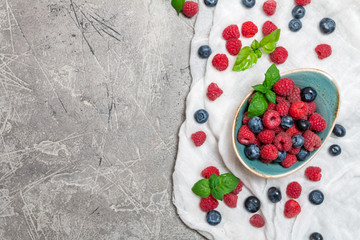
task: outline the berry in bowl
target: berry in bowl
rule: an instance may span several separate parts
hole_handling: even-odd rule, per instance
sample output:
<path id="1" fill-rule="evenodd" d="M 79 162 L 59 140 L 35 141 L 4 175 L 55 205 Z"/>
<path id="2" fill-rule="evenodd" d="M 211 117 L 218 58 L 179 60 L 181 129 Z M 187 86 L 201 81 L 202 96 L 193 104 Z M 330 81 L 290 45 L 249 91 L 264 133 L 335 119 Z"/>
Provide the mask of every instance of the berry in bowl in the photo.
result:
<path id="1" fill-rule="evenodd" d="M 265 81 L 261 84 L 253 86 L 254 90 L 248 94 L 237 109 L 233 123 L 232 138 L 234 150 L 239 160 L 248 170 L 257 175 L 266 178 L 278 178 L 287 176 L 302 168 L 314 158 L 333 130 L 337 117 L 340 99 L 339 91 L 332 77 L 320 70 L 314 69 L 300 69 L 280 74 L 276 66 L 272 65 L 265 75 Z"/>

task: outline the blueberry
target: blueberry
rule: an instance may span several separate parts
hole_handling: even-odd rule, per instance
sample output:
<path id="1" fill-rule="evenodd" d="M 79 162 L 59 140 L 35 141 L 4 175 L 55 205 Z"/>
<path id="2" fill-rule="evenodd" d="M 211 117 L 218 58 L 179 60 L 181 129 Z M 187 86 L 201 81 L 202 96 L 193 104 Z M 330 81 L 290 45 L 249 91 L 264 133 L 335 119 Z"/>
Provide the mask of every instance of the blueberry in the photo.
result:
<path id="1" fill-rule="evenodd" d="M 292 146 L 295 148 L 299 148 L 303 146 L 304 144 L 304 137 L 300 135 L 296 135 L 292 137 Z"/>
<path id="2" fill-rule="evenodd" d="M 306 150 L 305 150 L 303 147 L 297 155 L 296 155 L 298 160 L 301 161 L 303 161 L 307 159 L 310 154 L 310 152 Z"/>
<path id="3" fill-rule="evenodd" d="M 274 160 L 274 162 L 280 163 L 286 158 L 287 154 L 287 152 L 285 151 L 280 151 L 279 150 L 277 159 Z"/>
<path id="4" fill-rule="evenodd" d="M 312 240 L 323 240 L 323 238 L 321 234 L 317 232 L 315 232 L 311 234 L 309 239 Z"/>
<path id="5" fill-rule="evenodd" d="M 270 187 L 272 188 L 269 188 L 268 193 L 268 197 L 271 202 L 275 203 L 279 202 L 282 198 L 282 196 L 281 192 L 278 188 L 274 187 Z"/>
<path id="6" fill-rule="evenodd" d="M 289 27 L 291 31 L 295 32 L 299 31 L 302 27 L 302 24 L 300 20 L 298 19 L 292 19 L 289 23 Z"/>
<path id="7" fill-rule="evenodd" d="M 205 5 L 210 6 L 208 7 L 212 7 L 216 6 L 216 5 L 218 1 L 219 0 L 204 0 Z"/>
<path id="8" fill-rule="evenodd" d="M 258 145 L 254 144 L 249 144 L 251 145 L 246 146 L 244 152 L 245 150 L 245 155 L 246 155 L 248 159 L 252 160 L 257 159 L 259 159 L 260 155 L 260 149 Z"/>
<path id="9" fill-rule="evenodd" d="M 336 135 L 338 137 L 344 137 L 346 134 L 346 130 L 343 126 L 339 124 L 335 124 L 335 126 L 333 130 L 334 135 Z"/>
<path id="10" fill-rule="evenodd" d="M 256 197 L 255 196 L 252 196 L 248 197 L 245 201 L 244 205 L 247 211 L 252 212 L 250 213 L 254 213 L 257 212 L 260 208 L 261 204 L 260 200 Z"/>
<path id="11" fill-rule="evenodd" d="M 339 145 L 335 144 L 333 145 L 331 145 L 329 149 L 329 153 L 333 156 L 337 156 L 341 154 L 341 147 Z"/>
<path id="12" fill-rule="evenodd" d="M 299 119 L 301 120 L 296 121 L 296 127 L 301 131 L 305 131 L 309 129 L 310 128 L 310 124 L 309 121 L 308 121 L 304 119 Z"/>
<path id="13" fill-rule="evenodd" d="M 317 94 L 316 90 L 310 87 L 306 87 L 301 90 L 301 97 L 302 101 L 307 102 L 311 102 L 315 100 L 317 96 Z"/>
<path id="14" fill-rule="evenodd" d="M 205 58 L 204 59 L 209 57 L 210 56 L 212 52 L 211 48 L 207 45 L 205 45 L 201 46 L 198 50 L 198 54 L 201 58 Z"/>
<path id="15" fill-rule="evenodd" d="M 257 117 L 253 117 L 249 120 L 248 125 L 250 129 L 253 133 L 259 133 L 263 130 L 263 126 L 262 123 L 261 118 L 256 116 Z"/>
<path id="16" fill-rule="evenodd" d="M 242 0 L 242 3 L 245 7 L 250 8 L 254 7 L 254 6 L 256 2 L 255 0 Z"/>
<path id="17" fill-rule="evenodd" d="M 294 121 L 292 117 L 288 116 L 284 116 L 286 117 L 282 117 L 281 122 L 281 124 L 282 128 L 286 129 L 290 128 L 294 125 Z"/>
<path id="18" fill-rule="evenodd" d="M 324 196 L 322 192 L 318 190 L 313 190 L 315 191 L 310 192 L 309 196 L 309 200 L 312 204 L 316 205 L 320 205 L 324 200 Z"/>
<path id="19" fill-rule="evenodd" d="M 330 18 L 323 18 L 320 22 L 319 27 L 320 25 L 320 29 L 322 33 L 328 34 L 332 33 L 335 29 L 336 28 L 336 24 L 334 20 Z"/>
<path id="20" fill-rule="evenodd" d="M 206 122 L 209 116 L 208 112 L 206 110 L 202 109 L 201 109 L 197 111 L 196 111 L 194 115 L 195 120 L 199 123 L 201 124 Z"/>
<path id="21" fill-rule="evenodd" d="M 306 12 L 304 7 L 302 6 L 297 6 L 293 8 L 292 13 L 293 17 L 297 19 L 299 19 L 303 18 Z"/>
<path id="22" fill-rule="evenodd" d="M 206 218 L 207 222 L 211 225 L 214 226 L 220 223 L 222 218 L 220 213 L 218 211 L 214 210 L 207 212 Z"/>

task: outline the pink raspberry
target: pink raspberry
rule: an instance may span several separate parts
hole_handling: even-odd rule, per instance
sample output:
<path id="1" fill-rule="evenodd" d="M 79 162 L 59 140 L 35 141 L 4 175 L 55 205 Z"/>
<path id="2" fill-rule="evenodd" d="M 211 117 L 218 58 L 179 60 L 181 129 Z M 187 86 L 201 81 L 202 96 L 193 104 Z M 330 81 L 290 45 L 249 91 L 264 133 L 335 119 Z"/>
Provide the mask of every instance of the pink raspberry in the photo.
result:
<path id="1" fill-rule="evenodd" d="M 210 166 L 206 168 L 201 172 L 202 177 L 207 178 L 207 179 L 210 178 L 211 174 L 215 174 L 215 175 L 219 176 L 220 174 L 219 170 L 215 167 L 214 166 Z"/>
<path id="2" fill-rule="evenodd" d="M 291 103 L 300 102 L 301 100 L 301 90 L 297 87 L 296 87 L 291 91 L 290 95 L 287 96 L 287 100 Z"/>
<path id="3" fill-rule="evenodd" d="M 294 181 L 294 182 L 289 183 L 287 186 L 286 193 L 289 198 L 293 198 L 296 199 L 300 197 L 302 190 L 302 189 L 301 185 L 297 182 Z"/>
<path id="4" fill-rule="evenodd" d="M 254 143 L 255 139 L 255 135 L 254 134 L 249 128 L 247 125 L 242 125 L 239 130 L 238 132 L 238 136 L 237 138 L 240 143 L 244 145 L 248 145 Z"/>
<path id="5" fill-rule="evenodd" d="M 290 108 L 290 104 L 287 100 L 281 102 L 276 105 L 276 110 L 280 115 L 281 116 L 287 116 Z"/>
<path id="6" fill-rule="evenodd" d="M 241 31 L 242 35 L 246 38 L 250 38 L 254 36 L 258 31 L 258 29 L 256 25 L 252 22 L 251 21 L 247 21 L 242 24 Z"/>
<path id="7" fill-rule="evenodd" d="M 275 51 L 270 54 L 270 58 L 272 62 L 278 65 L 283 63 L 287 60 L 288 56 L 288 52 L 285 48 L 280 46 L 275 49 Z"/>
<path id="8" fill-rule="evenodd" d="M 265 225 L 265 221 L 263 217 L 261 215 L 257 214 L 256 214 L 252 216 L 249 221 L 251 225 L 257 228 L 261 228 Z"/>
<path id="9" fill-rule="evenodd" d="M 243 183 L 240 179 L 239 182 L 237 186 L 232 192 L 232 193 L 236 195 L 240 193 L 242 191 Z"/>
<path id="10" fill-rule="evenodd" d="M 245 112 L 243 116 L 243 117 L 242 121 L 243 125 L 247 125 L 250 119 L 248 116 L 248 112 Z"/>
<path id="11" fill-rule="evenodd" d="M 286 133 L 291 137 L 295 136 L 296 135 L 302 135 L 302 132 L 295 126 L 297 125 L 293 125 L 292 127 L 286 130 Z"/>
<path id="12" fill-rule="evenodd" d="M 212 64 L 218 71 L 222 71 L 226 70 L 229 64 L 229 61 L 226 55 L 224 54 L 216 54 L 213 59 L 212 62 Z"/>
<path id="13" fill-rule="evenodd" d="M 292 145 L 292 140 L 290 136 L 286 133 L 284 132 L 282 132 L 275 136 L 275 137 L 273 142 L 276 148 L 280 151 L 289 151 L 291 149 Z"/>
<path id="14" fill-rule="evenodd" d="M 183 6 L 183 7 L 182 11 L 184 15 L 190 18 L 191 18 L 197 14 L 199 9 L 198 4 L 198 3 L 191 1 L 186 1 Z"/>
<path id="15" fill-rule="evenodd" d="M 226 205 L 231 208 L 236 208 L 237 204 L 238 196 L 232 193 L 228 193 L 230 194 L 227 194 L 223 196 L 223 200 Z"/>
<path id="16" fill-rule="evenodd" d="M 290 168 L 293 164 L 297 162 L 297 160 L 296 156 L 291 154 L 287 154 L 287 155 L 283 161 L 282 160 L 281 165 L 285 168 Z"/>
<path id="17" fill-rule="evenodd" d="M 284 132 L 284 130 L 280 125 L 278 126 L 277 127 L 273 129 L 276 135 L 277 134 L 281 132 Z"/>
<path id="18" fill-rule="evenodd" d="M 269 129 L 273 129 L 280 125 L 281 121 L 281 120 L 280 116 L 278 112 L 273 110 L 272 110 L 265 112 L 265 113 L 262 120 L 265 127 Z"/>
<path id="19" fill-rule="evenodd" d="M 275 13 L 277 4 L 274 0 L 267 0 L 263 5 L 263 9 L 266 14 L 266 15 L 271 16 Z"/>
<path id="20" fill-rule="evenodd" d="M 266 129 L 264 130 L 257 135 L 258 140 L 265 144 L 269 144 L 273 142 L 275 136 L 275 132 L 272 130 Z"/>
<path id="21" fill-rule="evenodd" d="M 313 151 L 321 146 L 321 141 L 320 137 L 311 131 L 310 130 L 306 130 L 303 135 L 304 139 L 304 148 L 309 151 Z"/>
<path id="22" fill-rule="evenodd" d="M 238 39 L 233 38 L 228 40 L 227 40 L 226 44 L 226 48 L 230 55 L 236 56 L 240 52 L 242 45 L 241 41 Z"/>
<path id="23" fill-rule="evenodd" d="M 269 163 L 276 159 L 278 156 L 278 152 L 277 148 L 273 145 L 272 144 L 268 144 L 263 146 L 260 152 L 261 160 L 265 163 Z"/>
<path id="24" fill-rule="evenodd" d="M 308 167 L 305 171 L 305 176 L 311 181 L 320 181 L 322 176 L 321 173 L 321 168 L 312 166 Z"/>
<path id="25" fill-rule="evenodd" d="M 327 123 L 325 119 L 323 119 L 321 115 L 317 113 L 315 113 L 311 115 L 309 119 L 310 126 L 310 130 L 318 131 L 318 132 L 322 131 L 326 129 Z"/>
<path id="26" fill-rule="evenodd" d="M 261 144 L 262 143 L 258 140 L 259 139 L 255 137 L 254 144 L 258 145 L 259 147 Z"/>
<path id="27" fill-rule="evenodd" d="M 201 146 L 205 141 L 207 136 L 206 137 L 206 133 L 202 131 L 199 131 L 191 135 L 191 138 L 195 145 L 197 147 Z"/>
<path id="28" fill-rule="evenodd" d="M 298 202 L 294 200 L 288 200 L 285 204 L 284 214 L 286 218 L 293 218 L 297 216 L 301 211 L 301 208 Z"/>
<path id="29" fill-rule="evenodd" d="M 212 210 L 216 209 L 219 203 L 218 202 L 214 197 L 210 195 L 210 196 L 206 198 L 202 198 L 200 202 L 200 207 L 202 211 L 207 212 L 211 211 Z"/>
<path id="30" fill-rule="evenodd" d="M 239 28 L 237 25 L 233 24 L 234 25 L 230 25 L 224 29 L 222 35 L 225 40 L 228 40 L 232 38 L 234 39 L 238 39 L 240 37 L 240 33 Z"/>
<path id="31" fill-rule="evenodd" d="M 292 104 L 289 111 L 289 115 L 295 120 L 300 119 L 306 115 L 308 111 L 307 104 L 301 101 Z"/>
<path id="32" fill-rule="evenodd" d="M 307 115 L 311 115 L 312 114 L 316 111 L 317 106 L 315 102 L 316 101 L 311 101 L 313 102 L 308 102 L 306 103 L 308 108 L 308 110 Z"/>
<path id="33" fill-rule="evenodd" d="M 277 29 L 279 28 L 276 25 L 270 21 L 266 21 L 263 25 L 262 28 L 262 32 L 264 36 L 267 36 L 268 35 Z"/>
<path id="34" fill-rule="evenodd" d="M 266 111 L 275 110 L 276 109 L 276 105 L 274 103 L 270 102 L 269 101 L 267 109 L 266 110 Z"/>
<path id="35" fill-rule="evenodd" d="M 223 94 L 222 88 L 221 90 L 216 83 L 211 83 L 208 87 L 207 92 L 207 96 L 210 101 L 214 101 Z"/>
<path id="36" fill-rule="evenodd" d="M 295 0 L 295 2 L 296 4 L 301 6 L 305 6 L 311 3 L 311 0 Z"/>
<path id="37" fill-rule="evenodd" d="M 322 44 L 318 45 L 315 49 L 316 54 L 317 53 L 319 59 L 321 59 L 321 60 L 328 57 L 332 54 L 332 49 L 330 45 L 326 44 Z"/>
<path id="38" fill-rule="evenodd" d="M 279 80 L 274 84 L 273 89 L 275 93 L 281 96 L 286 96 L 290 95 L 295 86 L 295 84 L 293 80 L 289 78 L 283 78 Z"/>
<path id="39" fill-rule="evenodd" d="M 296 155 L 300 152 L 301 148 L 296 148 L 292 147 L 288 152 L 290 154 Z"/>
<path id="40" fill-rule="evenodd" d="M 276 95 L 276 102 L 279 103 L 286 100 L 286 98 L 282 96 Z"/>

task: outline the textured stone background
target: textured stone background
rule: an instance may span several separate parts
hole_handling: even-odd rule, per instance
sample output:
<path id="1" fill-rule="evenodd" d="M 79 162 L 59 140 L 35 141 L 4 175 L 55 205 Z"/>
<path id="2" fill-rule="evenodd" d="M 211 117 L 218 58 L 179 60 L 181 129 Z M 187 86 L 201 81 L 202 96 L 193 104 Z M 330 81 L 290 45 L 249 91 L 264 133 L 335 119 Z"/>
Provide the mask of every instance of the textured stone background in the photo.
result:
<path id="1" fill-rule="evenodd" d="M 0 0 L 0 207 L 0 239 L 198 239 L 202 238 L 198 234 L 186 228 L 179 219 L 171 202 L 172 184 L 171 179 L 177 148 L 177 132 L 184 118 L 184 101 L 189 89 L 191 79 L 189 71 L 189 47 L 193 32 L 194 21 L 177 16 L 171 7 L 169 0 Z"/>

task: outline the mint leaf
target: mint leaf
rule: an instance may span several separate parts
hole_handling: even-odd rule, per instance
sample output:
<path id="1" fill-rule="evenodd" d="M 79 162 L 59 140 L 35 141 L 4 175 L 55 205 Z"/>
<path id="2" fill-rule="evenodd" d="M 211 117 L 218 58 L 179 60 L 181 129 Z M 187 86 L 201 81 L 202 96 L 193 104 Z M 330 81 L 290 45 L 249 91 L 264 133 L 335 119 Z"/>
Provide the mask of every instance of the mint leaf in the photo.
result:
<path id="1" fill-rule="evenodd" d="M 255 50 L 259 48 L 260 46 L 260 44 L 256 39 L 252 42 L 251 47 L 254 51 Z"/>
<path id="2" fill-rule="evenodd" d="M 210 194 L 209 179 L 204 179 L 200 180 L 196 183 L 194 185 L 192 189 L 193 192 L 197 195 L 203 198 L 205 198 L 209 196 Z"/>
<path id="3" fill-rule="evenodd" d="M 230 173 L 224 173 L 226 174 L 221 174 L 219 177 L 219 183 L 217 189 L 219 189 L 223 194 L 227 194 L 234 190 L 237 186 L 239 182 L 239 179 L 232 174 Z"/>
<path id="4" fill-rule="evenodd" d="M 261 58 L 262 57 L 262 53 L 259 49 L 255 49 L 254 52 L 258 58 Z"/>
<path id="5" fill-rule="evenodd" d="M 257 56 L 251 48 L 247 46 L 247 47 L 242 48 L 238 55 L 235 63 L 233 69 L 233 71 L 243 71 L 252 67 L 257 63 Z"/>
<path id="6" fill-rule="evenodd" d="M 268 101 L 274 103 L 275 105 L 276 101 L 276 95 L 273 91 L 269 90 L 265 93 L 265 95 Z"/>
<path id="7" fill-rule="evenodd" d="M 280 73 L 278 69 L 275 64 L 272 64 L 267 71 L 265 75 L 265 80 L 263 84 L 266 88 L 270 90 L 273 86 L 280 78 Z"/>
<path id="8" fill-rule="evenodd" d="M 178 15 L 180 15 L 178 14 L 182 11 L 184 3 L 185 3 L 185 0 L 172 0 L 171 3 L 174 9 L 177 11 Z"/>
<path id="9" fill-rule="evenodd" d="M 260 46 L 265 53 L 271 53 L 275 50 L 278 40 L 279 42 L 280 33 L 280 29 L 277 29 L 268 35 L 263 38 L 260 42 Z"/>
<path id="10" fill-rule="evenodd" d="M 249 106 L 248 111 L 248 117 L 260 116 L 261 115 L 265 112 L 268 106 L 268 103 L 266 99 L 265 98 L 264 94 L 260 93 L 261 92 L 256 92 L 253 97 Z"/>
<path id="11" fill-rule="evenodd" d="M 217 188 L 215 187 L 219 184 L 219 180 L 218 176 L 212 173 L 209 179 L 209 185 L 211 189 Z"/>
<path id="12" fill-rule="evenodd" d="M 262 84 L 257 84 L 259 85 L 252 86 L 252 88 L 259 92 L 264 93 L 265 93 L 269 90 L 265 88 Z"/>
<path id="13" fill-rule="evenodd" d="M 222 200 L 221 201 L 223 200 L 223 196 L 224 194 L 220 189 L 216 188 L 215 189 L 211 189 L 211 193 L 214 198 L 218 200 Z"/>

